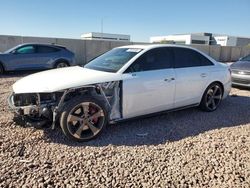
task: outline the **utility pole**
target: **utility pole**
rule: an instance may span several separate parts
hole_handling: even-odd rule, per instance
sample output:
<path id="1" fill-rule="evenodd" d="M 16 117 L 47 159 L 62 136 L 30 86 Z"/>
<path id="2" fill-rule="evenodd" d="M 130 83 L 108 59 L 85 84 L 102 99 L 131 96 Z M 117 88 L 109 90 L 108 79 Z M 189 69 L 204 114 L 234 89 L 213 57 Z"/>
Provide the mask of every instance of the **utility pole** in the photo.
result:
<path id="1" fill-rule="evenodd" d="M 101 38 L 103 38 L 103 17 L 101 20 Z"/>

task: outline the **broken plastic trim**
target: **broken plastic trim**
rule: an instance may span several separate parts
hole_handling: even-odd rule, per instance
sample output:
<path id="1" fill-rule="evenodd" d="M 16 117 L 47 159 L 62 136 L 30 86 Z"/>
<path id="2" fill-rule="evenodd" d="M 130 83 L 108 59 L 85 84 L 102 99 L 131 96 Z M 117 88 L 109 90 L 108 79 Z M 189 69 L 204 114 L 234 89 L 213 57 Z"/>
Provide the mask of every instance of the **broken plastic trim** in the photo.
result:
<path id="1" fill-rule="evenodd" d="M 121 112 L 121 101 L 120 94 L 121 90 L 120 85 L 120 81 L 112 81 L 114 82 L 110 82 L 99 84 L 103 93 L 103 95 L 108 103 L 110 107 L 110 115 L 109 119 L 112 120 L 120 119 L 122 117 Z"/>

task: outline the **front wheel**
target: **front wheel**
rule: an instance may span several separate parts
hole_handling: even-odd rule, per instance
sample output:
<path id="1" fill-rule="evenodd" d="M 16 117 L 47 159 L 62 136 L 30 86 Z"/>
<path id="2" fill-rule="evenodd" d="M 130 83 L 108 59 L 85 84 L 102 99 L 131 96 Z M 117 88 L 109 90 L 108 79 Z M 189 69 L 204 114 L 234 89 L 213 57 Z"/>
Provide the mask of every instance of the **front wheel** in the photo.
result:
<path id="1" fill-rule="evenodd" d="M 223 92 L 221 85 L 217 83 L 212 83 L 212 84 L 208 86 L 208 87 L 204 93 L 200 104 L 200 108 L 205 111 L 210 112 L 211 112 L 217 109 L 220 104 L 221 100 L 222 100 Z"/>
<path id="2" fill-rule="evenodd" d="M 78 97 L 74 98 L 67 103 L 61 115 L 60 122 L 61 127 L 65 135 L 69 138 L 79 142 L 87 141 L 92 139 L 99 135 L 104 129 L 107 123 L 108 116 L 104 105 L 102 101 L 88 97 L 80 96 L 82 97 Z"/>

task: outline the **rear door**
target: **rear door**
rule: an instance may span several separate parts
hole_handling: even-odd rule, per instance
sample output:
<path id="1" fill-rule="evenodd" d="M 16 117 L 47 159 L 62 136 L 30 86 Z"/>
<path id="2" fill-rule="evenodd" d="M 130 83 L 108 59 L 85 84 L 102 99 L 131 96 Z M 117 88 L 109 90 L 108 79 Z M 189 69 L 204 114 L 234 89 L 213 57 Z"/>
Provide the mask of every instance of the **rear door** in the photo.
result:
<path id="1" fill-rule="evenodd" d="M 175 74 L 173 68 L 173 57 L 172 50 L 168 48 L 157 48 L 146 52 L 139 57 L 123 74 L 123 118 L 129 118 L 137 116 L 161 111 L 173 108 L 174 101 L 175 81 Z"/>
<path id="2" fill-rule="evenodd" d="M 36 65 L 40 68 L 51 68 L 55 65 L 53 64 L 55 60 L 55 59 L 59 58 L 58 52 L 61 51 L 58 49 L 50 46 L 42 45 L 37 45 L 37 60 Z"/>
<path id="3" fill-rule="evenodd" d="M 194 50 L 186 48 L 176 47 L 174 49 L 174 55 L 175 63 L 174 63 L 176 79 L 176 86 L 175 103 L 175 107 L 181 107 L 196 104 L 200 102 L 201 98 L 209 80 L 210 73 L 210 69 L 214 64 L 204 56 L 198 52 Z"/>

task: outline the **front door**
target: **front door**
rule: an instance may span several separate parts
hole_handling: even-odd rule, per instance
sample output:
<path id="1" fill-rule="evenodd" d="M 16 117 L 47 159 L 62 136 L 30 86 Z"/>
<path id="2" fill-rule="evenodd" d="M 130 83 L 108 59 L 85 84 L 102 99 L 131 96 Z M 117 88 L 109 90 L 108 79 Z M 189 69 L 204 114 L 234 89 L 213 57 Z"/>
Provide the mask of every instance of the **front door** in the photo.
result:
<path id="1" fill-rule="evenodd" d="M 175 85 L 175 73 L 172 67 L 173 61 L 172 52 L 169 48 L 165 48 L 161 47 L 146 52 L 134 62 L 132 64 L 125 72 L 123 75 L 123 96 L 122 94 L 123 101 L 122 105 L 123 118 L 129 118 L 137 116 L 144 115 L 165 110 L 173 108 L 174 103 Z"/>
<path id="2" fill-rule="evenodd" d="M 17 49 L 12 53 L 9 55 L 11 56 L 9 59 L 9 66 L 11 70 L 26 70 L 34 67 L 35 62 L 37 57 L 36 56 L 36 50 L 34 45 L 26 45 Z"/>

